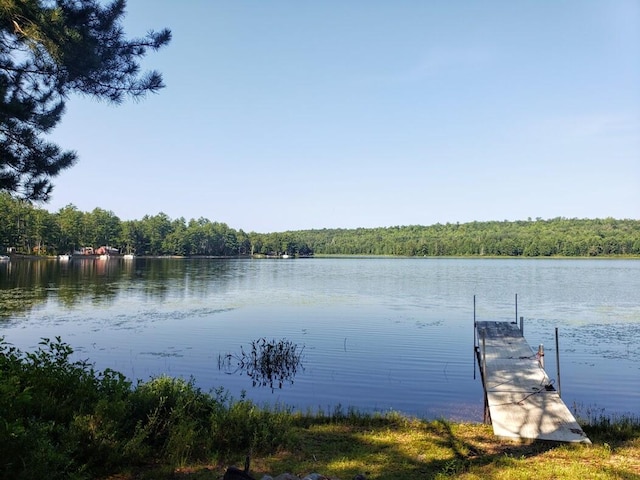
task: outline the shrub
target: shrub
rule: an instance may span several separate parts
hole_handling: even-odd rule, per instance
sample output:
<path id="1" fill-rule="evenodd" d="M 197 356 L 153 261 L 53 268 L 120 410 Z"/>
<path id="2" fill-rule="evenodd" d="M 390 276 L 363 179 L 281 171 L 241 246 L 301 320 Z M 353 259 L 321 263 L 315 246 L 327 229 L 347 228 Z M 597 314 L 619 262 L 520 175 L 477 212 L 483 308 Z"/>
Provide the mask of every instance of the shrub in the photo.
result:
<path id="1" fill-rule="evenodd" d="M 285 408 L 261 409 L 248 400 L 233 401 L 223 388 L 206 394 L 195 386 L 195 382 L 163 376 L 139 383 L 134 387 L 121 373 L 108 369 L 100 373 L 85 361 L 71 361 L 73 349 L 58 337 L 54 341 L 44 338 L 36 352 L 23 353 L 0 338 L 0 451 L 4 460 L 0 467 L 0 478 L 68 478 L 83 479 L 144 462 L 157 460 L 174 465 L 248 451 L 259 453 L 271 451 L 288 442 L 292 416 Z"/>
<path id="2" fill-rule="evenodd" d="M 166 376 L 161 376 L 144 383 L 139 383 L 130 398 L 129 426 L 134 428 L 127 433 L 131 436 L 126 448 L 129 454 L 135 453 L 135 449 L 142 447 L 143 452 L 154 452 L 163 456 L 173 463 L 182 463 L 188 459 L 201 459 L 207 456 L 212 448 L 211 437 L 208 431 L 208 418 L 215 405 L 216 400 L 195 387 L 193 379 L 187 381 Z"/>
<path id="3" fill-rule="evenodd" d="M 234 452 L 248 452 L 261 453 L 273 451 L 281 446 L 286 446 L 290 443 L 293 421 L 293 416 L 289 409 L 277 405 L 273 408 L 259 407 L 252 402 L 243 398 L 238 401 L 227 400 L 222 408 L 216 409 L 211 416 L 211 431 L 216 449 L 220 454 L 224 455 Z"/>
<path id="4" fill-rule="evenodd" d="M 70 360 L 73 350 L 58 337 L 54 340 L 43 339 L 35 352 L 24 353 L 5 342 L 4 337 L 0 337 L 0 409 L 2 416 L 0 423 L 0 449 L 3 453 L 4 462 L 0 467 L 0 474 L 5 478 L 84 478 L 91 462 L 104 462 L 110 455 L 108 444 L 104 442 L 106 437 L 115 435 L 113 426 L 105 428 L 114 416 L 113 409 L 124 402 L 130 385 L 122 375 L 109 371 L 97 374 L 87 362 Z"/>

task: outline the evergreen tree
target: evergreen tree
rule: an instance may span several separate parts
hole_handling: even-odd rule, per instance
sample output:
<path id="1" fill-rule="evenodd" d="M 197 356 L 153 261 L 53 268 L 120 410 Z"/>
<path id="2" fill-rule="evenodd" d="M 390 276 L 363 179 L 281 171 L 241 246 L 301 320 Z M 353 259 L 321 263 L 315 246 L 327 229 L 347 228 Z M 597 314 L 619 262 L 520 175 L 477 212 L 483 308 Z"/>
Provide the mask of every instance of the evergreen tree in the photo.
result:
<path id="1" fill-rule="evenodd" d="M 77 155 L 74 151 L 64 150 L 44 137 L 61 121 L 68 95 L 75 92 L 118 104 L 126 97 L 139 98 L 150 92 L 156 92 L 164 86 L 161 75 L 156 71 L 140 74 L 139 60 L 149 49 L 156 50 L 167 44 L 171 37 L 170 31 L 150 32 L 145 38 L 126 39 L 121 24 L 126 4 L 125 0 L 116 0 L 104 6 L 97 0 L 0 0 L 0 191 L 7 191 L 26 200 L 46 201 L 53 189 L 51 179 L 76 162 Z"/>

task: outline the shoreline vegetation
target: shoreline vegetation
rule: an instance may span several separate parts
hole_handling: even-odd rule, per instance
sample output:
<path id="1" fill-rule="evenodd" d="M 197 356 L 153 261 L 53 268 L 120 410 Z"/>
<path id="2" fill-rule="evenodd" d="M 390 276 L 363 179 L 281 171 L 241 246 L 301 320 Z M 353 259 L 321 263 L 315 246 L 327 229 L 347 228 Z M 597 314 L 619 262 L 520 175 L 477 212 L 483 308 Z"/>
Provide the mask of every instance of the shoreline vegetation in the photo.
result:
<path id="1" fill-rule="evenodd" d="M 539 257 L 531 257 L 496 255 L 489 256 L 469 255 L 429 256 L 417 257 L 413 256 L 385 255 L 328 254 L 327 254 L 320 254 L 302 257 L 292 256 L 288 258 L 304 258 L 349 259 L 364 259 L 368 258 L 375 259 L 385 258 L 394 259 L 408 258 L 431 259 L 476 259 L 480 260 L 503 259 L 541 260 L 545 259 L 566 260 L 583 260 L 587 261 L 608 260 L 640 260 L 640 255 L 600 255 L 596 257 L 579 256 L 581 257 L 558 255 Z M 183 255 L 135 255 L 135 258 L 141 259 L 174 260 L 227 260 L 238 259 L 257 260 L 262 259 L 266 260 L 282 257 L 273 257 L 262 255 L 231 255 L 227 256 L 207 255 L 195 255 L 191 256 Z M 31 260 L 59 260 L 59 255 L 32 255 L 12 253 L 6 256 L 10 259 Z M 112 258 L 122 258 L 122 255 L 109 257 Z"/>
<path id="2" fill-rule="evenodd" d="M 23 353 L 0 337 L 0 450 L 0 478 L 47 479 L 220 479 L 229 465 L 243 465 L 247 454 L 251 456 L 251 474 L 254 478 L 288 472 L 301 476 L 314 472 L 345 480 L 361 475 L 368 479 L 388 480 L 403 478 L 521 479 L 536 478 L 573 479 L 577 478 L 628 479 L 640 477 L 640 417 L 631 415 L 612 418 L 597 409 L 574 406 L 575 414 L 594 445 L 555 444 L 546 442 L 518 443 L 495 438 L 487 425 L 414 418 L 393 412 L 377 416 L 338 406 L 331 412 L 297 412 L 283 405 L 260 406 L 243 397 L 234 400 L 222 387 L 205 394 L 190 380 L 163 376 L 133 383 L 114 370 L 96 371 L 88 361 L 72 361 L 73 349 L 59 338 L 42 340 L 37 350 Z"/>
<path id="3" fill-rule="evenodd" d="M 53 256 L 102 247 L 116 250 L 121 254 L 155 257 L 225 258 L 246 257 L 373 256 L 412 257 L 454 257 L 599 258 L 640 258 L 640 219 L 600 219 L 540 218 L 515 221 L 492 221 L 382 227 L 376 228 L 331 228 L 265 233 L 247 232 L 231 228 L 226 224 L 203 218 L 186 220 L 182 218 L 172 219 L 165 214 L 145 215 L 142 219 L 121 221 L 113 212 L 99 208 L 84 213 L 71 204 L 54 213 L 15 199 L 5 192 L 0 193 L 0 254 L 9 253 L 41 257 Z"/>

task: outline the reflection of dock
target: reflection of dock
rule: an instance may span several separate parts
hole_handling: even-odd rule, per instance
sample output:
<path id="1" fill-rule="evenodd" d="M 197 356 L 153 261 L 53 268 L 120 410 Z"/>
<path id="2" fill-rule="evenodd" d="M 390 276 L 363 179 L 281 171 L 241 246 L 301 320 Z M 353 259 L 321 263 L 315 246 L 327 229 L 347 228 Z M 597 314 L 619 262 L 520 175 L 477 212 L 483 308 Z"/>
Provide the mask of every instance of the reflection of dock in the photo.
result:
<path id="1" fill-rule="evenodd" d="M 490 321 L 479 321 L 475 323 L 477 336 L 476 355 L 480 368 L 485 394 L 485 419 L 492 423 L 494 434 L 501 437 L 531 440 L 547 440 L 551 441 L 591 443 L 553 386 L 538 357 L 527 343 L 520 328 L 514 323 Z"/>

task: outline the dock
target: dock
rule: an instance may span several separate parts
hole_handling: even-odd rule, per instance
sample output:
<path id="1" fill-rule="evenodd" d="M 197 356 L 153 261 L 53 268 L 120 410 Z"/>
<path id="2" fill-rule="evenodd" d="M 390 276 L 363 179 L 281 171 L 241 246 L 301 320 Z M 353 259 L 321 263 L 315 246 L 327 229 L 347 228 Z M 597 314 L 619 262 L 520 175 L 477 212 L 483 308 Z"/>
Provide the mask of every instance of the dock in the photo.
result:
<path id="1" fill-rule="evenodd" d="M 540 440 L 591 444 L 591 442 L 561 398 L 559 393 L 545 371 L 539 355 L 529 346 L 517 324 L 511 322 L 489 321 L 474 321 L 476 332 L 475 353 L 480 369 L 485 395 L 485 421 L 492 424 L 495 436 L 526 441 Z"/>

